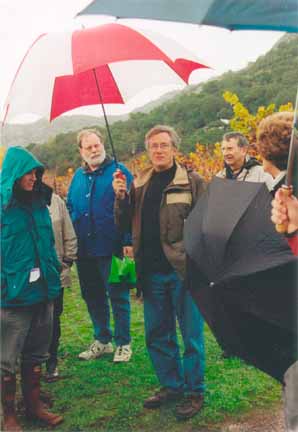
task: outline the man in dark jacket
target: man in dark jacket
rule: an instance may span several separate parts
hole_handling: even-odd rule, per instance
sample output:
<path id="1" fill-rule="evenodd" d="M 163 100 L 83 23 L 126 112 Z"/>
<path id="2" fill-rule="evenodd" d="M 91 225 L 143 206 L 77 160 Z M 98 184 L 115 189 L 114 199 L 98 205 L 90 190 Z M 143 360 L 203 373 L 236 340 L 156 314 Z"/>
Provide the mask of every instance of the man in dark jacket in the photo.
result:
<path id="1" fill-rule="evenodd" d="M 26 414 L 31 418 L 41 420 L 49 426 L 55 426 L 62 421 L 62 417 L 47 411 L 40 399 L 41 364 L 47 360 L 52 331 L 53 300 L 60 294 L 60 266 L 55 252 L 53 231 L 47 206 L 50 198 L 50 190 L 41 183 L 43 167 L 36 158 L 20 146 L 8 149 L 3 165 L 1 176 L 1 255 L 2 259 L 1 280 L 1 392 L 4 425 L 2 431 L 20 431 L 14 408 L 16 389 L 16 367 L 19 357 L 21 361 L 21 380 Z"/>
<path id="2" fill-rule="evenodd" d="M 108 283 L 112 254 L 122 254 L 122 245 L 124 254 L 130 254 L 129 239 L 122 239 L 114 223 L 114 201 L 115 195 L 112 186 L 113 174 L 117 168 L 117 163 L 106 155 L 102 136 L 97 130 L 82 130 L 78 135 L 79 150 L 85 165 L 77 170 L 74 175 L 68 192 L 67 203 L 78 241 L 78 255 L 77 264 L 82 296 L 85 300 L 94 330 L 94 341 L 88 349 L 79 354 L 79 358 L 83 360 L 96 359 L 104 354 L 113 352 L 112 337 L 110 326 L 109 297 L 112 305 L 115 327 L 114 337 L 116 345 L 116 351 L 114 355 L 114 362 L 129 361 L 132 354 L 130 343 L 130 301 L 129 288 L 127 284 L 120 284 L 112 285 Z M 124 172 L 129 182 L 133 179 L 130 173 L 122 164 L 118 164 L 119 168 Z"/>
<path id="3" fill-rule="evenodd" d="M 183 230 L 184 222 L 197 199 L 204 190 L 202 179 L 196 173 L 189 173 L 175 161 L 175 156 L 180 139 L 174 129 L 168 126 L 158 125 L 147 133 L 145 143 L 152 166 L 137 176 L 128 194 L 126 181 L 115 175 L 113 184 L 116 195 L 115 208 L 116 221 L 123 231 L 132 229 L 133 247 L 139 282 L 143 291 L 146 345 L 161 386 L 160 390 L 144 401 L 144 408 L 157 408 L 171 400 L 178 400 L 184 393 L 186 397 L 176 408 L 177 417 L 184 419 L 192 417 L 201 409 L 203 403 L 204 385 L 204 371 L 205 359 L 203 333 L 203 320 L 183 282 L 185 276 L 186 258 L 183 242 Z M 176 318 L 178 319 L 185 347 L 182 366 L 176 332 Z"/>

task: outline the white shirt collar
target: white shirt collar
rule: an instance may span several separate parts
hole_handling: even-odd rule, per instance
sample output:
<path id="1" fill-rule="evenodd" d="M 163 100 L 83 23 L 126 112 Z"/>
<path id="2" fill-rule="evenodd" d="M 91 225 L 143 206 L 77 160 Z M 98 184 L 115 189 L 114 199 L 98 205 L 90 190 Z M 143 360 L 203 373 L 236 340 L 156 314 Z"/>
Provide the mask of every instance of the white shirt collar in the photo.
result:
<path id="1" fill-rule="evenodd" d="M 275 186 L 284 178 L 286 174 L 286 170 L 284 170 L 280 172 L 277 177 L 275 177 L 272 184 L 272 185 L 273 190 Z"/>

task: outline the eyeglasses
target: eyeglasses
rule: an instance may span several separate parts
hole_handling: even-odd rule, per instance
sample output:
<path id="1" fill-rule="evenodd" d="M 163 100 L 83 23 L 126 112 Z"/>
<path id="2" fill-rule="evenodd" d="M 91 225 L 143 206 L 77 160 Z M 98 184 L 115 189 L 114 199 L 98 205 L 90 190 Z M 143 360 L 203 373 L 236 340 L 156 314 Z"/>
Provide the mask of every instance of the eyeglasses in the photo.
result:
<path id="1" fill-rule="evenodd" d="M 153 144 L 149 144 L 149 149 L 152 150 L 159 150 L 157 149 L 164 150 L 168 150 L 171 146 L 171 144 L 167 143 L 159 143 L 161 144 L 155 143 L 151 143 Z"/>

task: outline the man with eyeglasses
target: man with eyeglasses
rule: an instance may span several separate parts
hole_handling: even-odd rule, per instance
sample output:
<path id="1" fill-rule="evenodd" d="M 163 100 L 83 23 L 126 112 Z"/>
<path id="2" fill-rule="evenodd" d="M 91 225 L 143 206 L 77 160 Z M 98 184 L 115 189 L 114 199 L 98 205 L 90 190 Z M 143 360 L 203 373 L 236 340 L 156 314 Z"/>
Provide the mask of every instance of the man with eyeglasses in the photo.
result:
<path id="1" fill-rule="evenodd" d="M 115 194 L 112 186 L 113 174 L 118 166 L 126 177 L 129 185 L 132 179 L 132 175 L 122 164 L 118 164 L 106 154 L 102 135 L 96 130 L 81 130 L 77 137 L 80 154 L 83 160 L 83 166 L 77 169 L 72 180 L 67 197 L 67 204 L 78 240 L 78 255 L 77 264 L 82 296 L 86 303 L 93 326 L 94 332 L 94 341 L 88 349 L 79 354 L 80 360 L 93 360 L 105 354 L 111 354 L 114 350 L 112 343 L 112 332 L 110 326 L 110 318 L 109 299 L 111 303 L 114 319 L 114 338 L 116 346 L 114 357 L 114 362 L 126 362 L 130 360 L 132 353 L 130 342 L 130 302 L 129 287 L 125 284 L 108 284 L 112 255 L 131 255 L 133 249 L 129 245 L 130 236 L 122 236 L 114 223 L 114 214 L 113 210 Z"/>
<path id="2" fill-rule="evenodd" d="M 204 394 L 204 371 L 205 359 L 203 333 L 203 320 L 184 284 L 186 265 L 186 258 L 183 242 L 183 230 L 184 222 L 193 206 L 204 189 L 203 180 L 195 173 L 189 172 L 175 161 L 180 139 L 175 130 L 169 126 L 157 125 L 146 134 L 145 144 L 152 166 L 139 174 L 129 189 L 126 179 L 114 175 L 113 186 L 116 194 L 115 207 L 116 222 L 124 232 L 131 227 L 132 233 L 134 254 L 137 267 L 138 279 L 143 294 L 144 304 L 145 335 L 147 348 L 161 387 L 155 394 L 144 401 L 144 407 L 153 409 L 186 396 L 176 407 L 177 418 L 184 419 L 192 417 L 202 409 Z M 181 361 L 176 329 L 176 319 L 178 320 L 184 344 L 183 362 Z"/>

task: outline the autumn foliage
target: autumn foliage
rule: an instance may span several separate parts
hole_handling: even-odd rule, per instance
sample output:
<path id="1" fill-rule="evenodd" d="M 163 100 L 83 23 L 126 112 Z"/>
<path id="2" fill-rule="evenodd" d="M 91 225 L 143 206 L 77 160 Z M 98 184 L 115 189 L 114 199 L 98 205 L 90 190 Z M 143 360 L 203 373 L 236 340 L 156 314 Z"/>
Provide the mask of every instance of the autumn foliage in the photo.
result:
<path id="1" fill-rule="evenodd" d="M 259 124 L 262 119 L 272 114 L 276 111 L 276 105 L 272 103 L 267 106 L 260 106 L 257 111 L 255 115 L 249 112 L 249 111 L 240 101 L 237 95 L 227 91 L 223 94 L 224 100 L 232 106 L 234 115 L 229 124 L 232 130 L 240 132 L 247 137 L 251 145 L 251 150 L 256 152 L 256 132 Z M 293 111 L 293 107 L 292 103 L 288 103 L 279 107 L 278 111 Z"/>
<path id="2" fill-rule="evenodd" d="M 186 167 L 199 173 L 206 181 L 210 181 L 213 176 L 222 168 L 223 161 L 220 149 L 220 143 L 216 143 L 215 145 L 208 147 L 203 145 L 197 144 L 195 151 L 190 153 L 186 155 L 180 152 L 177 154 L 176 159 L 180 164 Z M 143 153 L 142 155 L 135 158 L 126 164 L 134 175 L 137 175 L 139 171 L 147 167 L 150 163 L 146 153 Z"/>
<path id="3" fill-rule="evenodd" d="M 256 143 L 256 134 L 257 128 L 261 120 L 276 111 L 276 104 L 270 104 L 266 107 L 261 105 L 254 116 L 240 101 L 237 95 L 230 92 L 226 91 L 223 96 L 226 102 L 232 106 L 234 115 L 229 122 L 229 126 L 230 130 L 241 132 L 250 142 L 249 154 L 261 159 L 257 152 Z M 198 172 L 208 183 L 215 174 L 222 169 L 223 164 L 223 160 L 220 147 L 220 143 L 209 144 L 208 146 L 197 143 L 194 151 L 186 155 L 181 153 L 178 154 L 177 161 L 188 168 Z M 146 167 L 150 163 L 145 153 L 131 161 L 128 165 L 132 172 L 136 175 L 138 171 Z M 279 107 L 278 111 L 293 111 L 293 107 L 291 103 Z"/>

